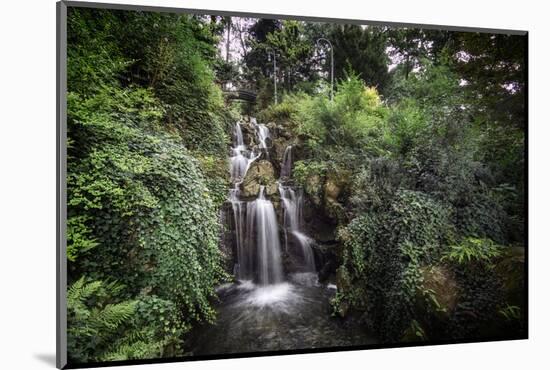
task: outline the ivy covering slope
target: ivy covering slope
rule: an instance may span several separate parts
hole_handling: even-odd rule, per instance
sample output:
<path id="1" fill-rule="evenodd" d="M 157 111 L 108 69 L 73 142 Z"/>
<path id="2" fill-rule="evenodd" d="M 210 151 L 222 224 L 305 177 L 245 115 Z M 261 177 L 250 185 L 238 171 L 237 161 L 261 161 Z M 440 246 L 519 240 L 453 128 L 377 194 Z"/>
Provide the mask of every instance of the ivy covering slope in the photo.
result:
<path id="1" fill-rule="evenodd" d="M 231 114 L 223 109 L 221 93 L 214 83 L 213 66 L 216 62 L 213 31 L 193 17 L 152 13 L 124 12 L 71 8 L 68 17 L 68 226 L 69 298 L 68 302 L 69 358 L 74 362 L 130 359 L 180 355 L 184 353 L 183 336 L 196 322 L 214 320 L 212 301 L 215 297 L 214 286 L 225 278 L 218 244 L 220 199 L 226 195 L 225 162 L 216 159 L 227 143 L 226 123 Z"/>

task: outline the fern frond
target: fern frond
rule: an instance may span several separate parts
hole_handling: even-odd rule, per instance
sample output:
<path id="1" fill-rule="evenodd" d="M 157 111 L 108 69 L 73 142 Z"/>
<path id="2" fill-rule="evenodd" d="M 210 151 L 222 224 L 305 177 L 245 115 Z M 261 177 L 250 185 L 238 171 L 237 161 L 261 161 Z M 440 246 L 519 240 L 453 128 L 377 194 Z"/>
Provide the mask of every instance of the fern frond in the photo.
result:
<path id="1" fill-rule="evenodd" d="M 89 298 L 94 294 L 102 287 L 102 283 L 99 281 L 95 281 L 87 283 L 85 277 L 82 277 L 70 286 L 67 292 L 67 299 L 68 305 L 82 303 Z"/>
<path id="2" fill-rule="evenodd" d="M 118 328 L 122 324 L 131 318 L 135 311 L 137 301 L 129 301 L 127 302 L 123 302 L 116 304 L 109 304 L 102 308 L 95 308 L 92 310 L 92 314 L 90 318 L 91 324 L 96 326 L 102 330 L 112 331 Z"/>

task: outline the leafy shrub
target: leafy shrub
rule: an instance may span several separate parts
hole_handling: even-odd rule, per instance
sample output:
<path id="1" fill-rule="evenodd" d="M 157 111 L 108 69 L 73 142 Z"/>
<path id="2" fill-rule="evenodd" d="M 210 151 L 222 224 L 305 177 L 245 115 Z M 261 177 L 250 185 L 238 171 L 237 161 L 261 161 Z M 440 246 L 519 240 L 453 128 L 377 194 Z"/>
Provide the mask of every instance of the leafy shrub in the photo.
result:
<path id="1" fill-rule="evenodd" d="M 327 169 L 327 164 L 324 162 L 306 161 L 296 161 L 294 164 L 292 177 L 299 183 L 304 186 L 307 186 L 307 179 L 314 176 L 324 177 L 326 173 Z"/>
<path id="2" fill-rule="evenodd" d="M 476 236 L 480 238 L 489 238 L 501 243 L 506 242 L 506 227 L 507 215 L 500 204 L 487 195 L 482 193 L 472 193 L 466 203 L 456 208 L 456 224 L 462 235 L 467 235 Z"/>
<path id="3" fill-rule="evenodd" d="M 360 168 L 354 176 L 351 187 L 351 196 L 349 202 L 354 214 L 357 215 L 370 210 L 379 208 L 384 206 L 386 202 L 392 199 L 399 188 L 407 186 L 407 177 L 400 165 L 396 160 L 380 157 L 379 158 L 367 159 L 365 164 Z"/>
<path id="4" fill-rule="evenodd" d="M 126 100 L 115 94 L 118 110 L 111 106 L 111 90 L 84 101 L 73 95 L 69 101 L 69 122 L 71 134 L 81 144 L 70 151 L 68 176 L 69 218 L 89 215 L 87 227 L 93 230 L 94 239 L 100 244 L 74 266 L 77 270 L 93 272 L 96 278 L 115 277 L 137 292 L 150 285 L 166 298 L 174 298 L 164 289 L 175 290 L 184 295 L 177 302 L 186 320 L 212 316 L 208 297 L 213 295 L 213 285 L 222 277 L 217 246 L 218 223 L 216 209 L 198 164 L 178 142 L 167 134 L 147 132 L 157 124 L 158 115 L 147 111 L 140 94 L 125 93 Z M 178 290 L 180 285 L 185 285 L 187 290 Z"/>
<path id="5" fill-rule="evenodd" d="M 282 101 L 278 104 L 271 104 L 265 109 L 258 113 L 258 119 L 262 122 L 268 122 L 272 121 L 287 122 L 292 120 L 297 112 L 297 104 L 303 99 L 307 99 L 307 95 L 303 94 L 293 95 L 289 94 L 282 97 Z"/>
<path id="6" fill-rule="evenodd" d="M 204 175 L 205 183 L 210 193 L 215 206 L 217 209 L 221 208 L 222 204 L 226 201 L 229 183 L 227 168 L 227 160 L 224 158 L 217 158 L 211 155 L 203 155 L 198 152 L 195 156 L 199 162 L 200 167 Z"/>
<path id="7" fill-rule="evenodd" d="M 464 264 L 473 261 L 481 261 L 488 262 L 502 254 L 502 247 L 498 246 L 490 239 L 481 239 L 469 237 L 461 241 L 461 243 L 450 246 L 448 251 L 444 254 L 443 259 L 451 261 L 460 264 Z"/>
<path id="8" fill-rule="evenodd" d="M 415 296 L 422 279 L 420 267 L 438 259 L 446 242 L 451 235 L 452 227 L 449 221 L 450 211 L 423 193 L 399 190 L 388 207 L 366 213 L 352 220 L 349 225 L 339 231 L 339 238 L 343 245 L 342 264 L 339 269 L 344 270 L 349 277 L 349 285 L 339 286 L 335 309 L 343 303 L 364 313 L 366 324 L 370 327 L 385 341 L 399 340 L 413 319 Z"/>
<path id="9" fill-rule="evenodd" d="M 505 305 L 503 283 L 495 273 L 491 261 L 483 259 L 477 260 L 472 260 L 466 263 L 457 263 L 451 264 L 457 281 L 460 288 L 460 294 L 457 306 L 451 317 L 451 320 L 447 328 L 446 336 L 459 339 L 468 338 L 481 338 L 495 335 L 491 331 L 491 327 L 500 319 L 498 313 L 499 309 Z"/>
<path id="10" fill-rule="evenodd" d="M 178 337 L 182 332 L 182 327 L 178 323 L 178 315 L 173 303 L 153 297 L 146 297 L 142 300 L 122 300 L 115 298 L 123 292 L 124 286 L 115 282 L 107 283 L 99 281 L 91 281 L 82 276 L 68 288 L 67 294 L 68 340 L 68 353 L 71 360 L 77 363 L 83 363 L 91 361 L 107 361 L 150 358 L 161 356 L 168 350 L 170 355 L 181 354 Z"/>
<path id="11" fill-rule="evenodd" d="M 357 76 L 352 74 L 345 80 L 340 82 L 333 102 L 322 96 L 314 98 L 304 96 L 297 102 L 298 108 L 294 120 L 299 123 L 297 130 L 299 134 L 304 135 L 310 148 L 323 156 L 325 147 L 336 146 L 353 150 L 362 149 L 368 153 L 378 154 L 383 152 L 383 139 L 385 127 L 386 109 L 381 103 L 379 95 L 374 88 L 366 88 L 364 84 Z"/>
<path id="12" fill-rule="evenodd" d="M 429 120 L 414 100 L 403 100 L 398 105 L 394 106 L 388 118 L 388 123 L 389 129 L 384 138 L 388 143 L 394 156 L 406 156 L 410 151 L 419 146 L 422 140 L 429 136 Z"/>
<path id="13" fill-rule="evenodd" d="M 87 282 L 83 276 L 69 287 L 67 294 L 68 340 L 68 349 L 69 357 L 77 362 L 86 362 L 92 360 L 101 361 L 112 357 L 112 353 L 120 351 L 123 346 L 128 348 L 133 345 L 137 347 L 141 344 L 139 336 L 134 333 L 123 335 L 124 338 L 134 337 L 133 343 L 122 343 L 118 340 L 122 332 L 130 331 L 129 324 L 135 312 L 137 301 L 124 301 L 116 303 L 109 303 L 111 296 L 121 292 L 123 286 L 116 284 L 105 284 L 99 281 Z"/>

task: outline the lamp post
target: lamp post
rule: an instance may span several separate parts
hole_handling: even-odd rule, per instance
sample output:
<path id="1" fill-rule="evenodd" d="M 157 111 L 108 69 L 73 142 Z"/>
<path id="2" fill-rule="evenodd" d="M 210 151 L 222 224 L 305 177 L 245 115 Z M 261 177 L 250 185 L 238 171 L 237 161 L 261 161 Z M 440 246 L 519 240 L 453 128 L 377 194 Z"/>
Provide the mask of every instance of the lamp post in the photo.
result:
<path id="1" fill-rule="evenodd" d="M 268 54 L 268 58 L 270 58 L 272 54 L 273 56 L 273 72 L 274 92 L 274 101 L 276 105 L 278 103 L 277 94 L 277 88 L 276 69 L 276 56 L 275 52 L 272 48 L 268 48 L 267 50 Z"/>
<path id="2" fill-rule="evenodd" d="M 327 39 L 325 38 L 318 38 L 316 42 L 316 46 L 320 48 L 320 42 L 322 41 L 326 42 L 330 46 L 331 56 L 331 71 L 330 75 L 331 85 L 331 89 L 330 100 L 333 101 L 334 89 L 334 59 L 333 46 L 331 42 Z"/>

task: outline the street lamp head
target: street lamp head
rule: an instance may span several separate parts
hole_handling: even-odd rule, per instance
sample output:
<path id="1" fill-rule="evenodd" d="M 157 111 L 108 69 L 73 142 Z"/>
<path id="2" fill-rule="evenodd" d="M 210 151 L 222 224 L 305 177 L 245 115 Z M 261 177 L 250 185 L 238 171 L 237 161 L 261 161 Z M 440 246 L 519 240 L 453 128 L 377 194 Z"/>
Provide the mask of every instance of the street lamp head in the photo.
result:
<path id="1" fill-rule="evenodd" d="M 333 47 L 331 41 L 323 37 L 316 39 L 316 46 L 320 47 L 320 42 L 326 42 L 332 50 Z"/>

